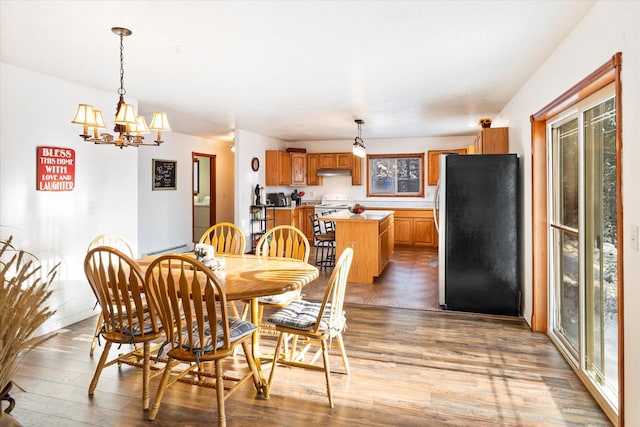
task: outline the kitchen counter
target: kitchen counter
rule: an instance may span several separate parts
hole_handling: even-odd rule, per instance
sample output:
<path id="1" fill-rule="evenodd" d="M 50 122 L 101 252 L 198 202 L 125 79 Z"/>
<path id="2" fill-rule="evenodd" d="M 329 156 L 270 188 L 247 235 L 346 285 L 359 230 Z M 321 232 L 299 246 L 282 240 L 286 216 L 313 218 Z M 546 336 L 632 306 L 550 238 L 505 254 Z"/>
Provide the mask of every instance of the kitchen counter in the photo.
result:
<path id="1" fill-rule="evenodd" d="M 330 221 L 335 222 L 336 238 L 336 254 L 338 258 L 345 248 L 350 247 L 355 251 L 348 279 L 349 282 L 372 284 L 375 277 L 379 276 L 386 266 L 394 250 L 394 211 L 374 210 L 355 215 L 347 211 L 340 211 L 333 214 L 319 217 L 320 221 Z"/>
<path id="2" fill-rule="evenodd" d="M 319 218 L 321 220 L 330 220 L 336 222 L 340 222 L 346 220 L 350 222 L 365 221 L 380 221 L 389 216 L 394 214 L 394 212 L 389 210 L 376 210 L 366 211 L 359 215 L 356 215 L 346 210 L 342 210 L 332 214 L 326 215 Z"/>

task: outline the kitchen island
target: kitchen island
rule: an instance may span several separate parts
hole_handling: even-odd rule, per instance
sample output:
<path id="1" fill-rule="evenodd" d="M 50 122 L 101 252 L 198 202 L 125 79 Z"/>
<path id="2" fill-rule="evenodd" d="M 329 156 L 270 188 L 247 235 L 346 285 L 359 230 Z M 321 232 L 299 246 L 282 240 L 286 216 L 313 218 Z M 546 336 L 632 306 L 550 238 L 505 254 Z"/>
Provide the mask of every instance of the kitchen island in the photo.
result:
<path id="1" fill-rule="evenodd" d="M 341 211 L 328 215 L 319 217 L 319 221 L 333 221 L 336 225 L 336 255 L 338 258 L 346 247 L 351 247 L 354 251 L 353 261 L 348 278 L 349 282 L 372 284 L 375 278 L 380 275 L 386 266 L 394 250 L 394 211 L 377 210 L 373 211 L 366 211 L 358 216 L 346 211 Z"/>

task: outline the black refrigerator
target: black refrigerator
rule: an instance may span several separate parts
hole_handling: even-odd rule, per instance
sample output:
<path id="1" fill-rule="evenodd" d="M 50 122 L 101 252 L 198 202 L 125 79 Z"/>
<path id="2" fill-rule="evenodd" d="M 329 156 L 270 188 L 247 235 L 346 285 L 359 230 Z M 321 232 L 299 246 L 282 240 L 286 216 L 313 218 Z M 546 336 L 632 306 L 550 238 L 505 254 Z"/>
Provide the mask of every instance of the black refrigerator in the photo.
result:
<path id="1" fill-rule="evenodd" d="M 448 310 L 515 316 L 519 316 L 521 304 L 520 269 L 519 160 L 516 154 L 467 155 L 443 154 L 440 159 L 440 176 L 436 198 L 439 247 L 439 302 L 442 308 Z"/>

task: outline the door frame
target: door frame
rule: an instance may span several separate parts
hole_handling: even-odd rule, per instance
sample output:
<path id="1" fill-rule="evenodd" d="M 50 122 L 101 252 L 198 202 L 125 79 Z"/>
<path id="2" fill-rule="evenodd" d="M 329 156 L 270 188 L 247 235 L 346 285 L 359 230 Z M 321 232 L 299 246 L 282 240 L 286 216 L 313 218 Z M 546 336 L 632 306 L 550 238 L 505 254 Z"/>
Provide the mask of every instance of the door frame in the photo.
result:
<path id="1" fill-rule="evenodd" d="M 210 197 L 209 220 L 210 225 L 216 224 L 217 220 L 216 217 L 217 205 L 216 198 L 217 200 L 216 175 L 216 155 L 214 154 L 196 152 L 192 152 L 192 170 L 191 174 L 192 178 L 192 187 L 193 189 L 195 184 L 194 169 L 193 170 L 196 157 L 204 157 L 209 159 L 209 179 Z M 193 235 L 195 220 L 195 206 L 192 196 L 192 224 L 191 228 L 194 242 L 197 236 Z"/>
<path id="2" fill-rule="evenodd" d="M 538 332 L 548 332 L 548 309 L 549 293 L 548 280 L 549 268 L 547 230 L 548 226 L 547 217 L 547 166 L 547 120 L 583 100 L 611 83 L 615 84 L 616 107 L 617 179 L 617 195 L 618 209 L 617 213 L 618 229 L 618 304 L 619 325 L 618 330 L 618 351 L 619 395 L 617 425 L 624 426 L 624 308 L 623 291 L 624 287 L 623 242 L 622 175 L 622 104 L 621 81 L 620 77 L 622 60 L 622 52 L 617 52 L 608 61 L 539 111 L 530 117 L 531 125 L 532 181 L 532 249 L 532 307 L 531 330 Z M 609 417 L 616 417 L 605 410 Z M 606 405 L 600 405 L 605 409 Z"/>

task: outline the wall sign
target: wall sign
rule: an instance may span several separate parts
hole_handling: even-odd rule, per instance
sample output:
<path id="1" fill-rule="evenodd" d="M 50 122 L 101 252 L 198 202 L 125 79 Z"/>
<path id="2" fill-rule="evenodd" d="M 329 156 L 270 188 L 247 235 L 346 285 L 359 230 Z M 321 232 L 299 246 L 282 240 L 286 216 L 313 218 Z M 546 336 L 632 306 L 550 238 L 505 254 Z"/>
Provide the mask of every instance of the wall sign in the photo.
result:
<path id="1" fill-rule="evenodd" d="M 67 148 L 44 146 L 37 146 L 37 170 L 36 191 L 72 191 L 75 186 L 75 150 Z"/>
<path id="2" fill-rule="evenodd" d="M 176 173 L 177 161 L 170 160 L 152 159 L 153 186 L 152 190 L 176 190 L 177 187 L 176 182 Z"/>

